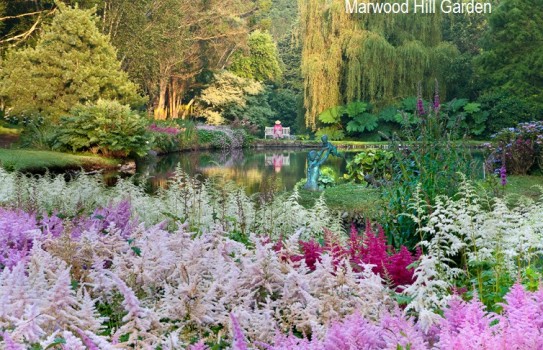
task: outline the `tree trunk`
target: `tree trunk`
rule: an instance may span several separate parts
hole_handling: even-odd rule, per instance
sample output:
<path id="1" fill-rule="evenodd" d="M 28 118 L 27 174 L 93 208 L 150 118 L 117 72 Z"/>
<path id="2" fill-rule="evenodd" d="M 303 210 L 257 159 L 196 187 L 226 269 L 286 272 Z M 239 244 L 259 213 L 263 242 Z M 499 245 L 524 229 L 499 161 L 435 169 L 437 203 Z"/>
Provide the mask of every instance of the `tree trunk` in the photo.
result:
<path id="1" fill-rule="evenodd" d="M 166 97 L 168 84 L 168 80 L 164 78 L 160 78 L 159 89 L 159 93 L 158 102 L 154 110 L 154 119 L 161 120 L 165 120 L 167 116 Z"/>
<path id="2" fill-rule="evenodd" d="M 177 79 L 178 78 L 173 78 L 171 82 L 169 91 L 170 93 L 169 97 L 170 99 L 169 104 L 170 102 L 170 116 L 173 120 L 179 117 L 180 106 L 179 89 L 179 83 Z"/>

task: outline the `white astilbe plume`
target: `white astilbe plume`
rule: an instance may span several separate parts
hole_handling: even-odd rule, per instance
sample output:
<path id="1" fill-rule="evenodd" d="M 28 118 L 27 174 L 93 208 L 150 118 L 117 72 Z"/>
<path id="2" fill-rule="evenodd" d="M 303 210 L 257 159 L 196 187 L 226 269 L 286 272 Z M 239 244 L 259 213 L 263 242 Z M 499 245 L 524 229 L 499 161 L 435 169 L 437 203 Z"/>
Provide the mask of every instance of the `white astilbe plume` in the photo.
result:
<path id="1" fill-rule="evenodd" d="M 433 256 L 423 255 L 420 259 L 419 264 L 414 273 L 414 283 L 403 290 L 403 293 L 413 298 L 406 307 L 404 311 L 407 313 L 414 312 L 418 314 L 420 327 L 426 332 L 431 326 L 436 324 L 441 320 L 441 316 L 436 313 L 436 311 L 444 308 L 448 302 L 448 293 L 449 283 L 439 278 L 436 265 L 438 260 Z"/>
<path id="2" fill-rule="evenodd" d="M 65 342 L 62 346 L 63 349 L 70 350 L 87 350 L 87 348 L 79 337 L 77 337 L 69 331 L 65 331 L 61 333 L 62 337 L 65 341 Z"/>

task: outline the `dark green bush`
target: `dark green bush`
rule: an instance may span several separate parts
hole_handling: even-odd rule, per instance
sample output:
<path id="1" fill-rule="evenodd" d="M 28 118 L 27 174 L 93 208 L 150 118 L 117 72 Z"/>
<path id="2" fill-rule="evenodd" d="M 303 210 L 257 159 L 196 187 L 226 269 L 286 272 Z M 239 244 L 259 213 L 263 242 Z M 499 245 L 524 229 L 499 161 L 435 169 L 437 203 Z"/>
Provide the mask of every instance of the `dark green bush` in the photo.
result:
<path id="1" fill-rule="evenodd" d="M 390 180 L 392 177 L 392 163 L 394 156 L 393 152 L 377 149 L 371 149 L 357 154 L 352 160 L 348 162 L 346 167 L 347 173 L 343 175 L 345 179 L 361 183 L 366 183 L 365 176 L 369 175 L 378 180 Z"/>
<path id="2" fill-rule="evenodd" d="M 150 148 L 150 137 L 147 131 L 147 120 L 135 112 L 131 110 L 129 106 L 123 105 L 116 101 L 100 100 L 94 104 L 76 106 L 71 111 L 71 116 L 61 118 L 58 134 L 55 144 L 55 149 L 78 151 L 89 151 L 106 156 L 112 156 L 125 157 L 129 155 L 145 156 Z"/>

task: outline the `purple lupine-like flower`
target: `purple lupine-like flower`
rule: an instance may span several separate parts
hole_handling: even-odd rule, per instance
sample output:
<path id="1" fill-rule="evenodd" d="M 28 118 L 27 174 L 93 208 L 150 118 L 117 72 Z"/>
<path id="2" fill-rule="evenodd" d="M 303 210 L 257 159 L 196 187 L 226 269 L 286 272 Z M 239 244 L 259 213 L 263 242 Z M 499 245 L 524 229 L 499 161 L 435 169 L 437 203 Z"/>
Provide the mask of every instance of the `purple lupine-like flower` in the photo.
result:
<path id="1" fill-rule="evenodd" d="M 507 177 L 505 164 L 504 163 L 500 169 L 500 173 L 501 185 L 504 186 L 507 184 Z"/>
<path id="2" fill-rule="evenodd" d="M 417 112 L 419 116 L 422 116 L 426 114 L 426 110 L 425 112 L 423 101 L 422 98 L 419 97 L 417 103 Z"/>

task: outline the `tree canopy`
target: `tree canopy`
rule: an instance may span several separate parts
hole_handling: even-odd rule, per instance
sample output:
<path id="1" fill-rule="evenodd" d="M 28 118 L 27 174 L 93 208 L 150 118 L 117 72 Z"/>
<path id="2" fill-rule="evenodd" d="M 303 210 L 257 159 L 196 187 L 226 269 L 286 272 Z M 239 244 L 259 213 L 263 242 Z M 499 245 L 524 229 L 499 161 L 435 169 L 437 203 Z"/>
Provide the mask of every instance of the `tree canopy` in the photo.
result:
<path id="1" fill-rule="evenodd" d="M 55 118 L 67 112 L 78 103 L 95 102 L 100 98 L 113 99 L 134 106 L 142 105 L 145 101 L 138 93 L 137 86 L 128 79 L 128 75 L 122 71 L 114 49 L 107 36 L 101 33 L 96 26 L 96 19 L 91 11 L 61 5 L 51 24 L 44 29 L 35 47 L 29 47 L 10 52 L 3 64 L 0 83 L 0 96 L 6 100 L 6 104 L 13 114 L 41 113 Z"/>
<path id="2" fill-rule="evenodd" d="M 415 94 L 418 81 L 423 81 L 428 89 L 432 89 L 434 78 L 442 78 L 443 72 L 457 52 L 454 46 L 441 40 L 441 18 L 440 14 L 402 16 L 382 14 L 350 14 L 345 11 L 344 3 L 318 0 L 299 0 L 303 44 L 302 67 L 304 81 L 306 116 L 306 126 L 315 128 L 317 115 L 328 108 L 357 100 L 364 100 L 381 104 L 391 103 L 400 97 Z"/>
<path id="3" fill-rule="evenodd" d="M 503 0 L 489 18 L 490 27 L 483 41 L 484 51 L 478 59 L 481 70 L 480 75 L 486 82 L 486 90 L 493 91 L 501 91 L 518 97 L 536 105 L 539 110 L 543 112 L 543 8 L 539 0 Z"/>

